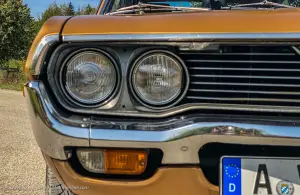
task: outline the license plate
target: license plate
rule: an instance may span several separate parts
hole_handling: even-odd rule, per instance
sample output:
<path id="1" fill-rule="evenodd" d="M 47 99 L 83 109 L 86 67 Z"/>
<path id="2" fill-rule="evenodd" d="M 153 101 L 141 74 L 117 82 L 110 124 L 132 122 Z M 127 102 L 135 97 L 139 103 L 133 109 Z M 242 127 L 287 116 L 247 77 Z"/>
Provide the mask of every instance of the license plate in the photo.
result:
<path id="1" fill-rule="evenodd" d="M 221 161 L 220 170 L 220 195 L 300 195 L 300 159 L 284 158 L 275 158 L 253 157 L 222 157 Z"/>

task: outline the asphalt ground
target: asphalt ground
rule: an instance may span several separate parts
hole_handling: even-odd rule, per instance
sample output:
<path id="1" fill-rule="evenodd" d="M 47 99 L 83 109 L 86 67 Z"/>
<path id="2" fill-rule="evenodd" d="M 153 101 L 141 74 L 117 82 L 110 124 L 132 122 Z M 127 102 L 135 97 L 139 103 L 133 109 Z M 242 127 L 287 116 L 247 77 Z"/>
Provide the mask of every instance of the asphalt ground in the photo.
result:
<path id="1" fill-rule="evenodd" d="M 45 164 L 32 132 L 28 114 L 27 111 L 27 105 L 25 99 L 22 95 L 22 92 L 11 91 L 7 90 L 0 90 L 0 194 L 13 195 L 37 195 L 44 194 L 45 190 L 44 186 L 45 182 Z"/>

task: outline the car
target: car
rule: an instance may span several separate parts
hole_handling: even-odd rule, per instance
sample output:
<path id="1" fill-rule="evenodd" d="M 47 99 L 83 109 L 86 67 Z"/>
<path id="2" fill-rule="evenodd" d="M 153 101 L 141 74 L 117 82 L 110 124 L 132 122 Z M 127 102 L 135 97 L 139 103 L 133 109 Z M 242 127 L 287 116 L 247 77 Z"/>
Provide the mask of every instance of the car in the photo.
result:
<path id="1" fill-rule="evenodd" d="M 54 195 L 63 194 L 138 195 L 219 195 L 284 195 L 300 194 L 300 118 L 300 26 L 298 25 L 300 14 L 296 1 L 272 2 L 234 1 L 170 1 L 164 0 L 122 1 L 102 0 L 96 15 L 83 16 L 55 16 L 46 22 L 36 37 L 29 52 L 25 69 L 27 80 L 25 91 L 33 132 L 47 165 L 45 194 Z"/>

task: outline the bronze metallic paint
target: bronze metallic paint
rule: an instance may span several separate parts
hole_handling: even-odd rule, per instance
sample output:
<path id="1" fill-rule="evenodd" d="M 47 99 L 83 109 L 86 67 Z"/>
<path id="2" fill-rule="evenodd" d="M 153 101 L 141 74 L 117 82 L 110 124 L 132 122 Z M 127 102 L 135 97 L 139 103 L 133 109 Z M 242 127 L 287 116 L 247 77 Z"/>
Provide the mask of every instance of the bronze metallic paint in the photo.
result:
<path id="1" fill-rule="evenodd" d="M 186 194 L 191 195 L 219 195 L 219 187 L 213 185 L 208 182 L 200 168 L 196 166 L 178 167 L 169 167 L 159 168 L 155 175 L 149 179 L 141 181 L 133 181 L 131 182 L 94 179 L 85 177 L 78 174 L 71 168 L 67 161 L 62 161 L 46 158 L 47 161 L 51 160 L 67 186 L 75 193 L 81 195 L 117 195 L 115 194 L 129 195 L 167 195 L 165 194 L 178 195 Z"/>
<path id="2" fill-rule="evenodd" d="M 111 16 L 107 15 L 81 16 L 74 17 L 70 19 L 63 30 L 63 35 L 75 35 L 98 34 L 158 34 L 165 33 L 169 34 L 176 33 L 273 33 L 291 33 L 300 32 L 300 25 L 296 25 L 300 16 L 300 12 L 298 8 L 293 8 L 289 9 L 265 10 L 230 10 L 193 12 L 187 13 L 155 14 L 132 16 Z"/>

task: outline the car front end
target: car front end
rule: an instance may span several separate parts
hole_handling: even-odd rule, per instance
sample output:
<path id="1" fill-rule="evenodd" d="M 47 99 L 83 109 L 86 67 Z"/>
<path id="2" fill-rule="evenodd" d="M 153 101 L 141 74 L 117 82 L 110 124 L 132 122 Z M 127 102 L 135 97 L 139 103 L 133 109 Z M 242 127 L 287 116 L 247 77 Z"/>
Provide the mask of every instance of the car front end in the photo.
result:
<path id="1" fill-rule="evenodd" d="M 299 116 L 300 110 L 299 74 L 300 52 L 300 27 L 296 24 L 300 13 L 297 8 L 267 10 L 222 10 L 185 13 L 151 14 L 132 16 L 117 15 L 62 17 L 55 17 L 46 22 L 33 44 L 26 65 L 27 82 L 25 88 L 34 135 L 43 154 L 48 167 L 53 171 L 58 180 L 74 193 L 79 194 L 131 195 L 164 194 L 215 195 L 220 194 L 221 181 L 220 160 L 226 156 L 299 158 L 300 138 Z"/>

